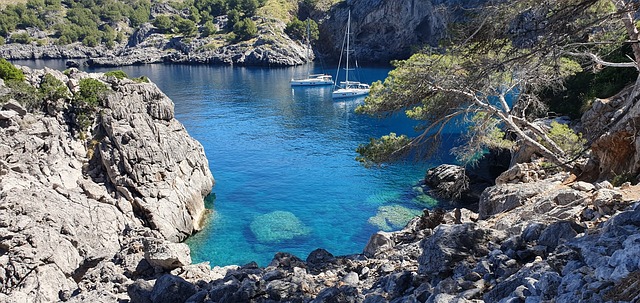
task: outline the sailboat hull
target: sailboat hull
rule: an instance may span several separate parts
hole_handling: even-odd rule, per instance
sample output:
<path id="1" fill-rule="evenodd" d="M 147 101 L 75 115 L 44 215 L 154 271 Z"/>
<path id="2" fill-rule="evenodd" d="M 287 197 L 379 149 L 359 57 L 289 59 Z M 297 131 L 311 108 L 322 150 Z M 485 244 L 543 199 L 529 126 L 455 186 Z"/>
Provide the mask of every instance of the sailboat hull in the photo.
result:
<path id="1" fill-rule="evenodd" d="M 306 79 L 302 79 L 300 80 L 291 80 L 291 86 L 315 86 L 334 85 L 333 81 L 327 80 L 320 80 Z"/>
<path id="2" fill-rule="evenodd" d="M 369 89 L 354 89 L 348 88 L 346 89 L 339 89 L 332 92 L 332 98 L 335 99 L 340 99 L 349 98 L 368 95 L 369 91 Z"/>

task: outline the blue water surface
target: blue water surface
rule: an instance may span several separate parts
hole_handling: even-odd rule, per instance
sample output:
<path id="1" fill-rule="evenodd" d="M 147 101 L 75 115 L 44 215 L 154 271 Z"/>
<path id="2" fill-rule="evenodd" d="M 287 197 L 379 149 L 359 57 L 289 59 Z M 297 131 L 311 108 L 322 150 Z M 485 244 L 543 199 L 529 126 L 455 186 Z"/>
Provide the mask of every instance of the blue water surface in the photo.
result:
<path id="1" fill-rule="evenodd" d="M 253 260 L 262 266 L 267 266 L 276 252 L 289 252 L 303 259 L 316 248 L 324 248 L 335 255 L 361 253 L 371 234 L 381 229 L 398 229 L 413 215 L 420 213 L 421 208 L 433 206 L 433 200 L 420 194 L 415 188 L 429 166 L 452 160 L 445 154 L 432 163 L 411 162 L 366 168 L 355 160 L 357 145 L 390 132 L 414 134 L 414 122 L 401 115 L 378 119 L 355 114 L 354 109 L 363 99 L 334 101 L 331 97 L 332 86 L 291 88 L 288 80 L 305 76 L 309 72 L 324 72 L 320 67 L 310 70 L 308 66 L 285 68 L 259 68 L 179 65 L 146 65 L 119 68 L 132 77 L 147 76 L 154 82 L 174 101 L 176 118 L 184 124 L 190 135 L 203 144 L 216 184 L 207 204 L 212 210 L 204 229 L 187 240 L 194 262 L 208 261 L 213 265 L 245 264 Z M 384 79 L 390 69 L 386 67 L 360 69 L 360 81 L 369 83 Z M 39 67 L 46 65 L 63 70 L 60 60 L 53 66 L 47 61 L 19 61 L 13 63 Z M 106 71 L 111 69 L 92 69 L 89 71 Z"/>

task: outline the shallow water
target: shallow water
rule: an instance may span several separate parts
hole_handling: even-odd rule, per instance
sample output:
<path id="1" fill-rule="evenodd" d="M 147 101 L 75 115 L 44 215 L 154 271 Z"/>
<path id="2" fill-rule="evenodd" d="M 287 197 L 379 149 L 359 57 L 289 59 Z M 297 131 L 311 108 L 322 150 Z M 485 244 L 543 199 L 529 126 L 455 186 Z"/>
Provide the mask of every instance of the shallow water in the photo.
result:
<path id="1" fill-rule="evenodd" d="M 331 97 L 331 87 L 291 88 L 288 81 L 293 77 L 302 77 L 309 71 L 308 67 L 276 68 L 253 68 L 174 65 L 146 65 L 120 68 L 133 77 L 146 75 L 174 101 L 176 116 L 185 126 L 190 134 L 203 144 L 216 184 L 208 201 L 212 212 L 205 229 L 188 240 L 194 262 L 209 261 L 213 265 L 244 264 L 254 260 L 263 266 L 267 265 L 275 253 L 281 251 L 292 253 L 303 259 L 314 249 L 321 247 L 336 255 L 361 253 L 371 234 L 381 229 L 398 229 L 423 208 L 433 206 L 433 200 L 418 195 L 414 187 L 429 166 L 452 160 L 446 155 L 432 163 L 407 163 L 388 165 L 381 168 L 365 168 L 355 160 L 355 147 L 369 139 L 393 132 L 413 134 L 414 122 L 400 115 L 381 120 L 355 114 L 354 109 L 363 99 L 335 101 Z M 360 70 L 361 81 L 370 83 L 385 78 L 389 68 L 369 68 Z M 64 61 L 23 61 L 14 63 L 40 67 L 44 64 L 64 70 Z M 109 69 L 92 69 L 89 71 L 105 71 Z M 319 67 L 313 72 L 323 72 Z"/>

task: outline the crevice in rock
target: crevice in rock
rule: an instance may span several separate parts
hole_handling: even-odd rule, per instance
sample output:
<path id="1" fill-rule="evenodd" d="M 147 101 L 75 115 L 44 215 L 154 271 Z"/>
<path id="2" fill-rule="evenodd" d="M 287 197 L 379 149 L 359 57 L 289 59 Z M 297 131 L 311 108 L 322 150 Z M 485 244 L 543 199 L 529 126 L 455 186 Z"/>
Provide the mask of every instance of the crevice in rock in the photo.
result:
<path id="1" fill-rule="evenodd" d="M 75 269 L 71 276 L 76 283 L 80 282 L 81 281 L 88 270 L 97 266 L 100 262 L 104 260 L 104 257 L 100 257 L 96 258 L 87 258 L 83 260 L 79 267 Z"/>

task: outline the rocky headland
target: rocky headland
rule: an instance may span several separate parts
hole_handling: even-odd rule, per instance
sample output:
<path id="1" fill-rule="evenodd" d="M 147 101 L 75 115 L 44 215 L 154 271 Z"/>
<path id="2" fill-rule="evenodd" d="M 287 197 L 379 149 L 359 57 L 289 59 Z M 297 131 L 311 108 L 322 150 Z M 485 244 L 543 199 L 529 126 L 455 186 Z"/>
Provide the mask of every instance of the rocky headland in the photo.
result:
<path id="1" fill-rule="evenodd" d="M 250 40 L 231 44 L 224 41 L 224 37 L 189 38 L 162 34 L 150 23 L 145 23 L 135 30 L 126 43 L 121 43 L 112 48 L 108 48 L 101 45 L 94 47 L 85 46 L 78 42 L 70 45 L 39 45 L 35 42 L 28 44 L 11 43 L 0 46 L 0 57 L 11 60 L 32 59 L 74 59 L 90 66 L 120 66 L 162 63 L 199 64 L 255 66 L 290 66 L 299 65 L 306 62 L 311 58 L 306 58 L 307 48 L 299 41 L 295 41 L 283 34 L 285 23 L 279 20 L 255 17 L 255 22 L 260 24 L 258 37 Z"/>
<path id="2" fill-rule="evenodd" d="M 177 243 L 199 228 L 204 211 L 202 199 L 210 190 L 213 180 L 202 148 L 173 117 L 173 104 L 155 85 L 98 74 L 86 74 L 72 69 L 67 75 L 51 70 L 30 70 L 22 67 L 28 82 L 37 87 L 46 72 L 61 80 L 69 91 L 76 91 L 79 79 L 92 77 L 108 85 L 111 90 L 102 105 L 86 138 L 81 138 L 69 128 L 69 116 L 65 114 L 65 104 L 53 104 L 46 113 L 28 112 L 13 100 L 2 105 L 0 123 L 0 302 L 17 302 L 381 302 L 638 302 L 640 298 L 640 189 L 627 183 L 616 187 L 598 176 L 604 176 L 606 161 L 582 165 L 593 179 L 578 181 L 577 174 L 547 172 L 539 161 L 515 164 L 479 194 L 461 169 L 448 165 L 431 171 L 427 178 L 444 186 L 431 186 L 440 195 L 454 198 L 457 191 L 472 188 L 465 196 L 477 198 L 477 212 L 462 208 L 428 211 L 410 221 L 402 231 L 375 233 L 359 255 L 335 256 L 321 247 L 303 259 L 284 252 L 276 254 L 268 267 L 258 267 L 255 263 L 211 268 L 207 263 L 191 264 L 188 246 Z M 617 107 L 629 106 L 626 114 L 635 114 L 634 105 L 613 98 L 596 107 L 617 114 Z M 618 126 L 634 117 L 614 119 Z M 603 140 L 616 135 L 612 130 L 603 134 Z M 0 84 L 0 93 L 7 94 L 8 88 Z"/>

